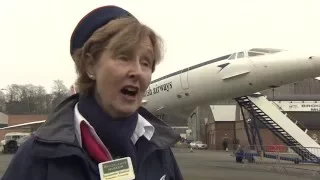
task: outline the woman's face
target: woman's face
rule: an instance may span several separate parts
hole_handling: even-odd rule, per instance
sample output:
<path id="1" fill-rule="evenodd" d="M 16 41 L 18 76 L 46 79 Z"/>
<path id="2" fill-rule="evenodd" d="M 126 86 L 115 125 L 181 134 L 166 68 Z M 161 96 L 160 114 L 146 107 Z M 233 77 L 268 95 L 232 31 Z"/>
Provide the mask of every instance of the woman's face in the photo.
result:
<path id="1" fill-rule="evenodd" d="M 145 92 L 149 85 L 151 80 L 153 60 L 153 47 L 149 38 L 147 36 L 141 43 L 139 47 L 135 47 L 136 50 L 129 50 L 130 52 L 115 53 L 106 51 L 102 53 L 98 62 L 94 66 L 93 70 L 96 82 L 95 95 L 99 103 L 107 113 L 116 118 L 121 117 L 128 116 L 135 112 L 140 106 Z"/>

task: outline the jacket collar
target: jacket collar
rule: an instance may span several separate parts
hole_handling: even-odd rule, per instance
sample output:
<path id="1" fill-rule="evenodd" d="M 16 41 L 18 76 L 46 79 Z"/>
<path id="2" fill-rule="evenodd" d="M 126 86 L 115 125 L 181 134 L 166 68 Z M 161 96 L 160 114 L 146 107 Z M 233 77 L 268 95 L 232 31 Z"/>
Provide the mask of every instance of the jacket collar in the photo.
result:
<path id="1" fill-rule="evenodd" d="M 66 99 L 58 105 L 50 115 L 46 121 L 35 133 L 35 137 L 38 142 L 49 143 L 61 143 L 70 145 L 80 147 L 76 137 L 76 132 L 74 124 L 75 123 L 74 116 L 74 108 L 79 99 L 79 94 L 74 94 Z M 154 134 L 150 141 L 160 148 L 164 148 L 169 147 L 174 144 L 179 140 L 180 136 L 170 127 L 165 123 L 156 117 L 144 108 L 140 106 L 138 113 L 151 123 L 155 128 Z"/>

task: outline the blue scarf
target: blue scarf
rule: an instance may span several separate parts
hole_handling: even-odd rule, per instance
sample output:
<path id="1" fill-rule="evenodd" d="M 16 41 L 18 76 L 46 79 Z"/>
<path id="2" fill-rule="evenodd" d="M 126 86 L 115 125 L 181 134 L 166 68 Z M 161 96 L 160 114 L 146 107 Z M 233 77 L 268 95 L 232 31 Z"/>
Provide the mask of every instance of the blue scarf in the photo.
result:
<path id="1" fill-rule="evenodd" d="M 113 156 L 128 157 L 130 156 L 135 167 L 137 159 L 135 144 L 131 141 L 131 137 L 134 132 L 137 122 L 138 116 L 137 112 L 128 117 L 124 118 L 114 119 L 103 110 L 97 102 L 93 96 L 88 96 L 80 95 L 78 107 L 80 113 L 91 125 L 95 130 L 97 134 Z"/>

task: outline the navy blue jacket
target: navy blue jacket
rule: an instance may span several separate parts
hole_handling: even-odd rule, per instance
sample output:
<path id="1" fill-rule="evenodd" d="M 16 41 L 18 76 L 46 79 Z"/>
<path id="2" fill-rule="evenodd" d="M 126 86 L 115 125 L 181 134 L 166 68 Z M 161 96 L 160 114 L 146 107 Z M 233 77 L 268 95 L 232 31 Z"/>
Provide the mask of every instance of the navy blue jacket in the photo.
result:
<path id="1" fill-rule="evenodd" d="M 57 107 L 42 126 L 21 146 L 11 161 L 1 180 L 55 180 L 59 179 L 70 180 L 98 180 L 100 179 L 97 165 L 80 146 L 75 134 L 74 123 L 74 107 L 78 100 L 79 95 L 73 95 L 68 98 Z M 180 136 L 162 121 L 158 119 L 150 113 L 145 108 L 139 108 L 139 114 L 149 121 L 155 128 L 155 132 L 149 144 L 145 149 L 136 173 L 136 180 L 158 180 L 165 175 L 166 178 L 161 180 L 184 180 L 179 169 L 170 147 L 176 143 Z"/>

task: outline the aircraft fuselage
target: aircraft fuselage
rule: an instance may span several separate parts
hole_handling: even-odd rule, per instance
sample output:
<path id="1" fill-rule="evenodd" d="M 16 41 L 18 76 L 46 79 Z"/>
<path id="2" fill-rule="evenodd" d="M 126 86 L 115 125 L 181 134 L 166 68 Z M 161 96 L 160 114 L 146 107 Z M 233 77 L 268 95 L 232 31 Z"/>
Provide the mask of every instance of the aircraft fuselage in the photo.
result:
<path id="1" fill-rule="evenodd" d="M 153 113 L 155 113 L 162 108 L 164 111 L 173 109 L 212 103 L 214 101 L 237 97 L 251 94 L 260 91 L 309 78 L 319 76 L 320 72 L 320 61 L 319 57 L 309 58 L 313 54 L 296 53 L 288 51 L 284 51 L 273 53 L 269 53 L 262 55 L 254 56 L 251 51 L 243 51 L 201 63 L 181 70 L 158 79 L 152 81 L 148 89 L 145 94 L 143 106 Z"/>

